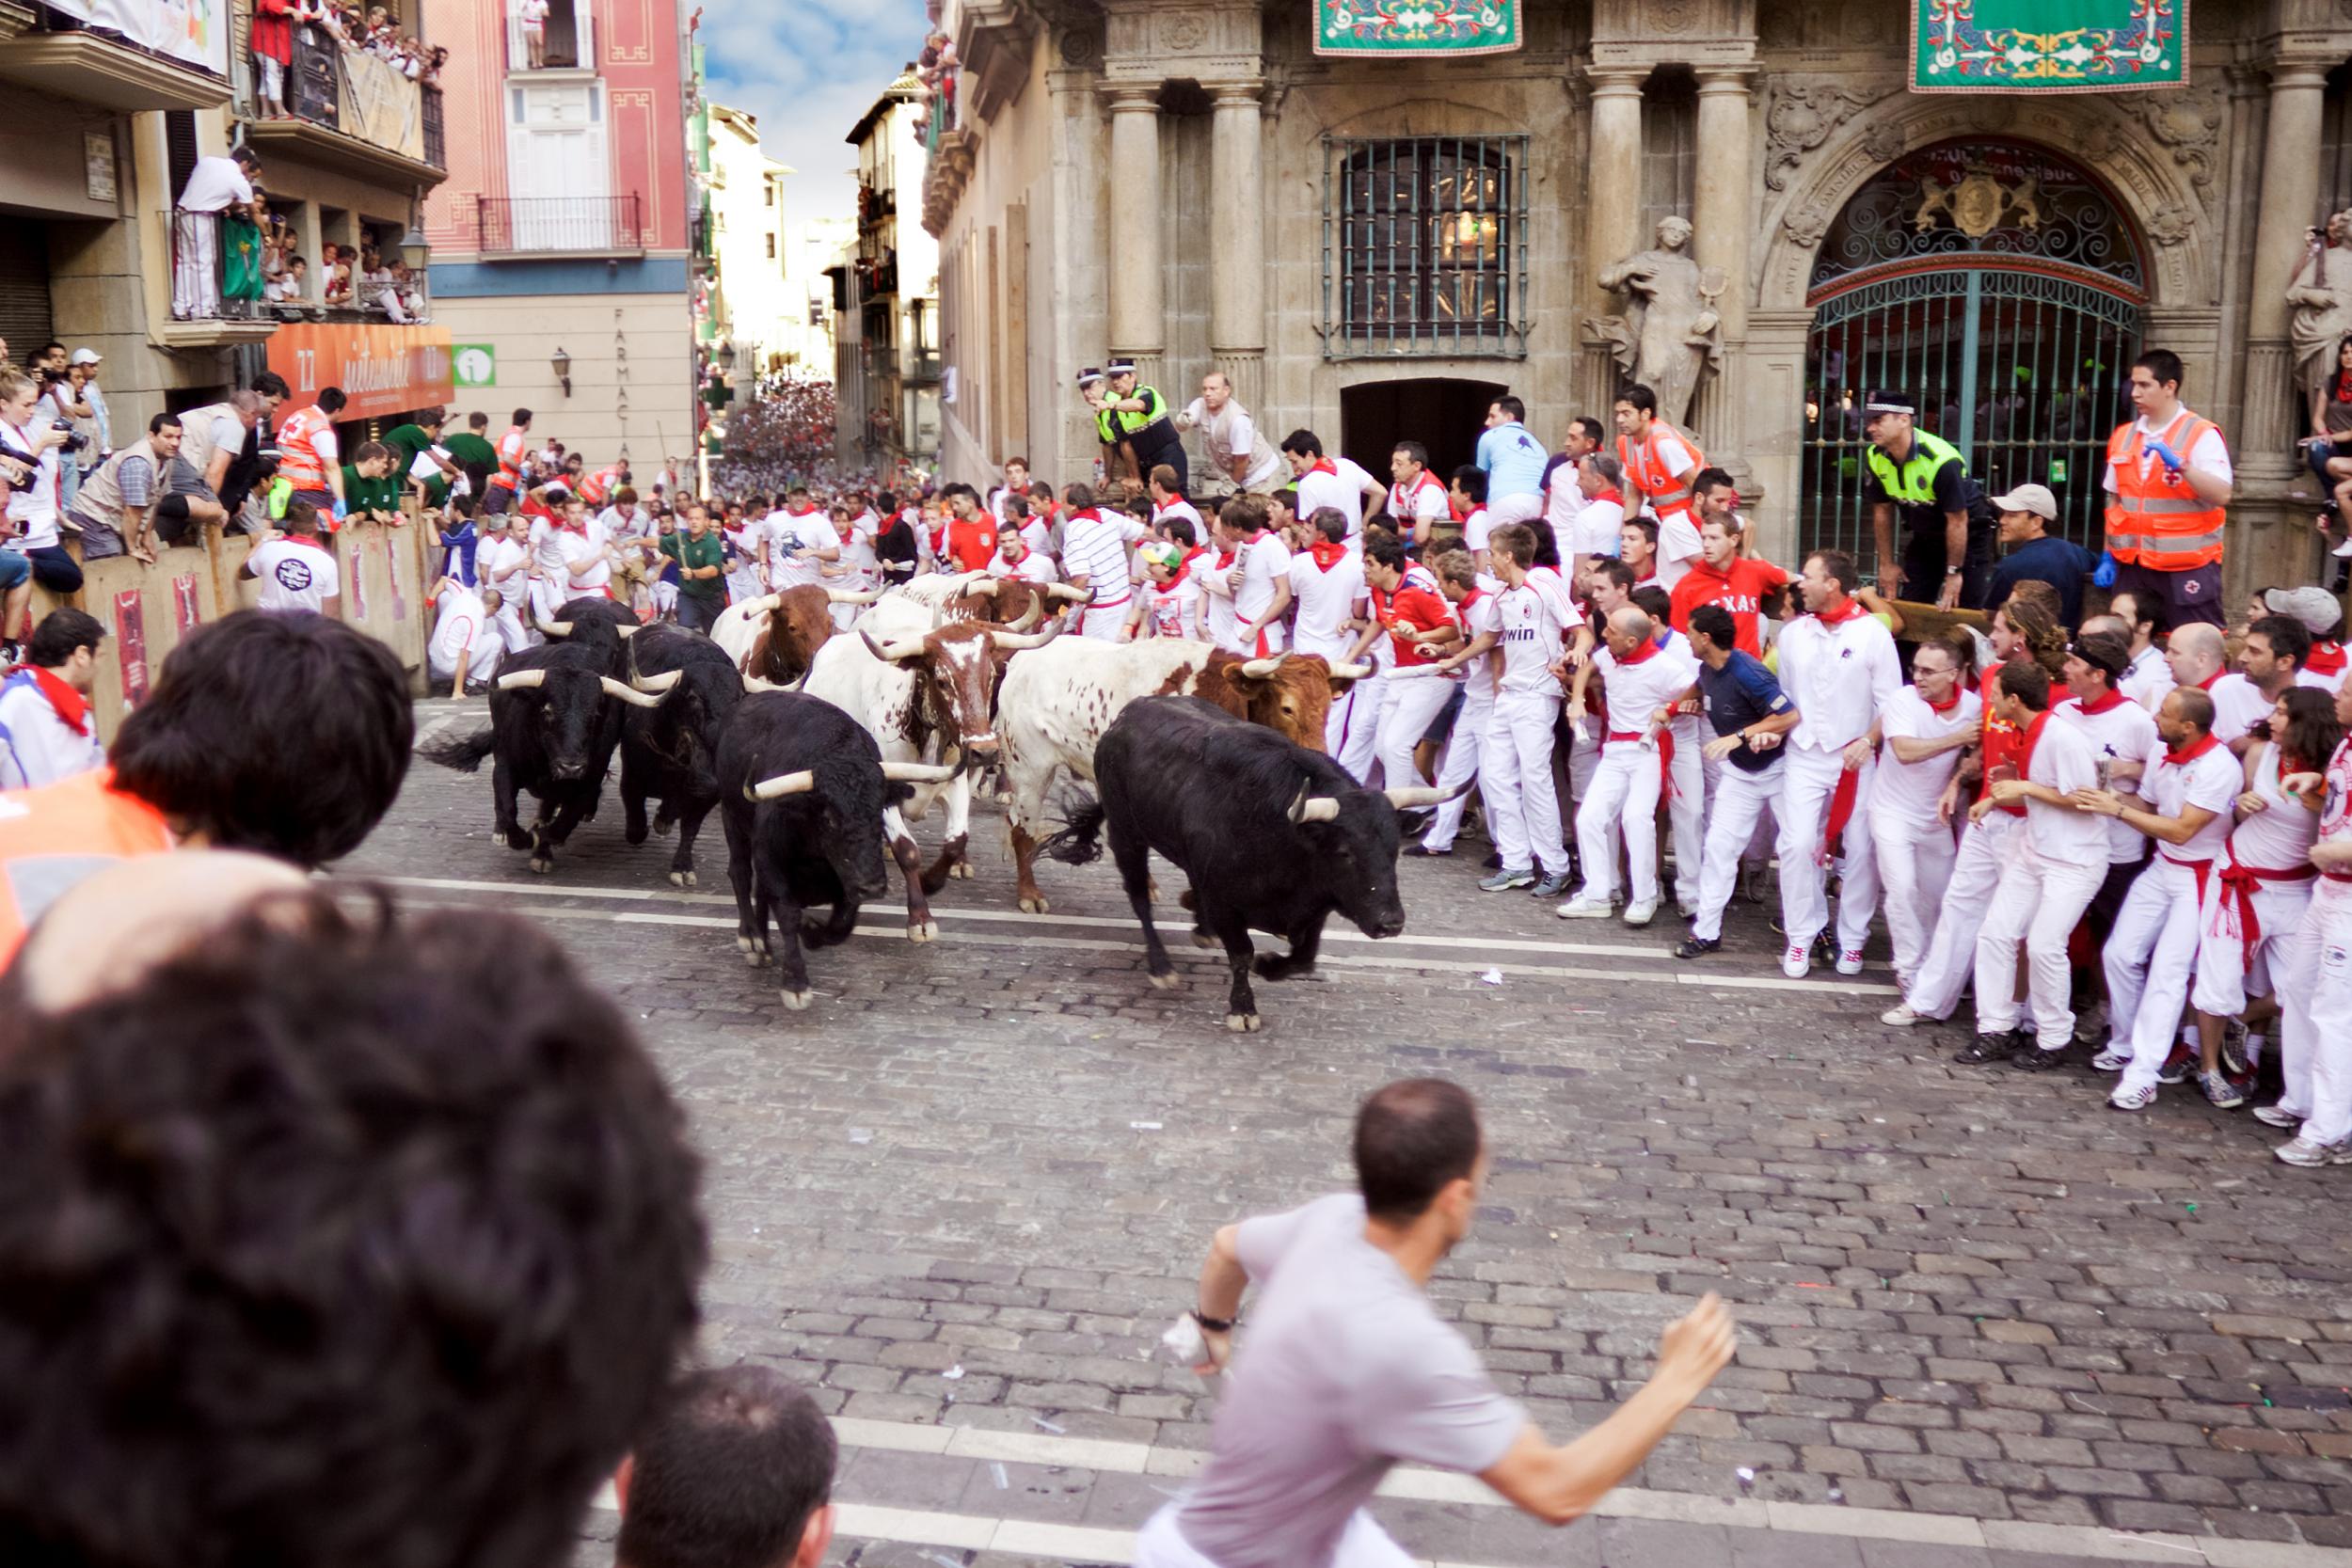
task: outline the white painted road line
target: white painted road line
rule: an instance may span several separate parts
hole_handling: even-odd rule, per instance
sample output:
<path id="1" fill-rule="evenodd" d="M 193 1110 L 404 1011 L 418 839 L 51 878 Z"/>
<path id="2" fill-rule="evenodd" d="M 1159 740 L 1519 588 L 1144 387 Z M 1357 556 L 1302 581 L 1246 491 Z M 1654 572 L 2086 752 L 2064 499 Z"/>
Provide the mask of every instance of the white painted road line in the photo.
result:
<path id="1" fill-rule="evenodd" d="M 1670 980 L 1682 985 L 1803 992 L 1819 991 L 1858 996 L 1896 994 L 1897 988 L 1843 979 L 1821 980 L 1688 973 L 1654 972 L 1570 965 L 1496 964 L 1469 960 L 1358 956 L 1325 952 L 1317 967 L 1463 974 L 1468 978 L 1497 972 L 1505 977 L 1536 980 Z M 503 883 L 484 884 L 506 895 L 503 907 L 545 920 L 675 927 L 735 931 L 737 921 L 728 917 L 571 909 L 528 901 L 528 896 L 561 897 L 564 893 Z M 1140 936 L 1105 939 L 1044 937 L 1022 932 L 987 930 L 958 933 L 958 941 L 1040 950 L 1140 954 Z M 901 923 L 859 924 L 851 935 L 871 940 L 905 942 L 905 926 Z M 1183 940 L 1169 945 L 1170 958 L 1179 958 L 1197 951 Z M 430 907 L 469 908 L 463 899 L 426 900 Z M 1222 959 L 1203 957 L 1201 966 L 1222 969 Z M 1391 942 L 1409 946 L 1410 938 L 1397 938 Z"/>

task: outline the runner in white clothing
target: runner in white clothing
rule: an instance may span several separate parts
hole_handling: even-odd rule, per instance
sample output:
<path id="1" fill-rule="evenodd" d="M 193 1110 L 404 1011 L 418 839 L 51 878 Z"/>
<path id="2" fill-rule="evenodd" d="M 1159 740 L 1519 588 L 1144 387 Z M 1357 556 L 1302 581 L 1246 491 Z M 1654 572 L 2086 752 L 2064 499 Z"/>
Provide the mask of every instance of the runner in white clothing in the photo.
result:
<path id="1" fill-rule="evenodd" d="M 1069 509 L 1064 523 L 1062 570 L 1072 584 L 1089 589 L 1091 597 L 1082 614 L 1080 635 L 1096 640 L 1120 641 L 1133 593 L 1128 548 L 1149 535 L 1142 522 L 1116 510 L 1104 511 L 1097 506 L 1090 487 L 1073 483 L 1064 490 L 1064 502 Z"/>
<path id="2" fill-rule="evenodd" d="M 1501 582 L 1479 574 L 1467 551 L 1446 552 L 1435 562 L 1442 592 L 1454 610 L 1469 641 L 1439 661 L 1439 673 L 1449 676 L 1463 671 L 1465 701 L 1454 725 L 1437 780 L 1437 787 L 1450 794 L 1477 776 L 1495 705 L 1500 621 L 1496 610 Z M 1406 856 L 1448 856 L 1466 812 L 1467 797 L 1446 800 L 1438 807 L 1423 839 L 1403 849 Z"/>
<path id="3" fill-rule="evenodd" d="M 1503 865 L 1479 885 L 1483 891 L 1502 892 L 1534 884 L 1534 896 L 1557 899 L 1569 886 L 1569 857 L 1562 838 L 1558 795 L 1552 780 L 1553 730 L 1562 702 L 1560 664 L 1565 636 L 1581 619 L 1556 573 L 1534 574 L 1535 534 L 1522 524 L 1498 526 L 1488 541 L 1504 591 L 1497 597 L 1502 668 L 1495 708 L 1482 745 L 1481 793 L 1487 823 Z"/>
<path id="4" fill-rule="evenodd" d="M 1417 441 L 1399 442 L 1391 454 L 1391 470 L 1393 481 L 1387 493 L 1385 508 L 1392 528 L 1409 547 L 1429 546 L 1435 526 L 1451 523 L 1453 515 L 1447 488 L 1429 468 L 1427 450 Z"/>
<path id="5" fill-rule="evenodd" d="M 2214 707 L 2210 695 L 2182 689 L 2167 696 L 2155 720 L 2166 750 L 2151 767 L 2137 795 L 2094 787 L 2076 796 L 2081 807 L 2127 823 L 2155 841 L 2156 855 L 2127 894 L 2103 954 L 2109 998 L 2109 1047 L 2091 1064 L 2099 1070 L 2123 1073 L 2108 1102 L 2119 1111 L 2142 1111 L 2156 1101 L 2159 1082 L 2179 1077 L 2167 1070 L 2194 978 L 2205 895 L 2233 823 L 2233 807 L 2244 779 L 2243 765 L 2213 734 Z"/>
<path id="6" fill-rule="evenodd" d="M 1216 554 L 1195 568 L 1208 567 L 1200 576 L 1218 645 L 1248 657 L 1270 657 L 1283 653 L 1286 643 L 1281 615 L 1290 603 L 1290 553 L 1279 535 L 1268 529 L 1269 507 L 1265 498 L 1245 495 L 1230 499 L 1220 511 L 1215 528 Z M 1215 609 L 1223 600 L 1231 617 L 1220 622 Z"/>
<path id="7" fill-rule="evenodd" d="M 2281 1128 L 2302 1123 L 2294 1140 L 2273 1150 L 2280 1161 L 2300 1166 L 2352 1164 L 2352 964 L 2344 957 L 2352 948 L 2352 738 L 2338 745 L 2319 776 L 2295 775 L 2282 781 L 2282 787 L 2317 806 L 2319 821 L 2309 859 L 2318 871 L 2311 901 L 2274 961 L 2274 977 L 2281 1006 L 2281 1063 L 2286 1091 L 2280 1101 L 2255 1113 L 2266 1124 Z M 2340 725 L 2352 726 L 2352 682 L 2336 694 L 2335 718 Z"/>
<path id="8" fill-rule="evenodd" d="M 1307 548 L 1290 556 L 1289 583 L 1297 612 L 1293 629 L 1296 653 L 1318 655 L 1336 667 L 1355 662 L 1356 639 L 1366 623 L 1367 587 L 1360 552 L 1346 549 L 1346 519 L 1334 508 L 1322 508 L 1307 520 L 1313 532 Z M 1373 758 L 1379 708 L 1378 671 L 1369 679 L 1353 683 L 1345 692 L 1334 695 L 1327 717 L 1326 752 L 1362 783 Z"/>
<path id="9" fill-rule="evenodd" d="M 1393 535 L 1381 534 L 1367 539 L 1362 555 L 1371 621 L 1382 635 L 1387 664 L 1375 745 L 1387 789 L 1422 784 L 1413 761 L 1417 745 L 1454 692 L 1454 681 L 1437 671 L 1439 658 L 1461 642 L 1461 629 L 1433 574 L 1406 557 L 1405 545 Z"/>
<path id="10" fill-rule="evenodd" d="M 1879 718 L 1883 748 L 1871 802 L 1869 826 L 1899 982 L 1907 986 L 1926 955 L 1954 863 L 1956 846 L 1953 819 L 1944 796 L 1964 749 L 1977 743 L 1981 730 L 1981 700 L 1969 687 L 1970 670 L 1952 644 L 1938 641 L 1920 644 L 1913 659 L 1914 684 L 1899 692 Z"/>
<path id="11" fill-rule="evenodd" d="M 1364 515 L 1385 504 L 1388 490 L 1365 469 L 1349 459 L 1326 457 L 1320 439 L 1311 431 L 1300 429 L 1286 437 L 1280 449 L 1293 475 L 1297 495 L 1295 509 L 1299 516 L 1311 516 L 1325 505 L 1336 508 L 1349 522 L 1350 548 L 1359 548 Z"/>
<path id="12" fill-rule="evenodd" d="M 1657 807 L 1674 758 L 1675 744 L 1670 723 L 1676 707 L 1697 683 L 1698 665 L 1686 652 L 1660 646 L 1649 614 L 1630 605 L 1611 614 L 1603 629 L 1604 646 L 1576 673 L 1568 708 L 1571 719 L 1584 718 L 1589 681 L 1597 673 L 1605 687 L 1604 745 L 1591 788 L 1577 804 L 1578 852 L 1586 877 L 1581 890 L 1556 911 L 1563 918 L 1607 918 L 1615 905 L 1614 858 L 1611 848 L 1612 825 L 1621 827 L 1631 885 L 1624 923 L 1640 927 L 1655 917 L 1661 895 L 1656 837 Z"/>

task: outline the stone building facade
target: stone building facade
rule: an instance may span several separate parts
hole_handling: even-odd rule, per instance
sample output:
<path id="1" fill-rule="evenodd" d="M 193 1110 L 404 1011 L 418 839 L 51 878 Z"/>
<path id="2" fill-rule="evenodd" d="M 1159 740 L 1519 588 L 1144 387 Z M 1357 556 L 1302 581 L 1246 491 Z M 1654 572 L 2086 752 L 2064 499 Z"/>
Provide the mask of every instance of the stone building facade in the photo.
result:
<path id="1" fill-rule="evenodd" d="M 960 391 L 944 415 L 943 471 L 975 479 L 1016 452 L 1057 480 L 1083 478 L 1097 451 L 1071 379 L 1080 367 L 1129 354 L 1177 404 L 1216 366 L 1274 436 L 1303 424 L 1379 472 L 1391 441 L 1421 438 L 1440 465 L 1468 460 L 1486 399 L 1508 388 L 1549 444 L 1576 414 L 1606 416 L 1628 300 L 1600 287 L 1602 269 L 1650 245 L 1660 218 L 1686 217 L 1721 325 L 1692 419 L 1705 448 L 1739 476 L 1773 552 L 1868 538 L 1855 488 L 1863 393 L 1900 386 L 1991 483 L 2050 483 L 2075 537 L 2096 541 L 2100 455 L 2137 352 L 2169 346 L 2187 362 L 2186 402 L 2224 425 L 2239 466 L 2229 560 L 2232 585 L 2308 578 L 2316 563 L 2286 289 L 2326 214 L 2352 203 L 2352 8 L 2328 0 L 2260 0 L 2193 8 L 2185 87 L 2131 93 L 1918 94 L 1907 90 L 1907 8 L 1866 0 L 1523 0 L 1519 50 L 1468 59 L 1391 61 L 1317 57 L 1310 0 L 947 0 L 941 17 L 964 64 L 956 112 L 925 177 L 924 224 L 941 239 L 943 351 Z M 2352 288 L 2352 249 L 2330 258 Z"/>

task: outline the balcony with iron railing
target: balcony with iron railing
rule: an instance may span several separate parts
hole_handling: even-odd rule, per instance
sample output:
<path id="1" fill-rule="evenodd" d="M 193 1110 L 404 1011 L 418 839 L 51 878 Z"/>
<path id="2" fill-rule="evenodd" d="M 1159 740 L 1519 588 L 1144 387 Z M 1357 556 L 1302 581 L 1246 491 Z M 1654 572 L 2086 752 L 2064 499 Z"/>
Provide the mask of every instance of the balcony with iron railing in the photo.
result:
<path id="1" fill-rule="evenodd" d="M 565 257 L 620 258 L 644 256 L 650 240 L 642 216 L 644 205 L 636 193 L 600 197 L 477 198 L 477 249 L 484 260 Z"/>
<path id="2" fill-rule="evenodd" d="M 392 62 L 340 42 L 322 25 L 295 27 L 290 61 L 284 69 L 283 107 L 262 102 L 248 71 L 240 83 L 239 113 L 249 141 L 265 163 L 276 154 L 371 183 L 404 188 L 439 184 L 446 177 L 439 91 L 411 80 Z"/>

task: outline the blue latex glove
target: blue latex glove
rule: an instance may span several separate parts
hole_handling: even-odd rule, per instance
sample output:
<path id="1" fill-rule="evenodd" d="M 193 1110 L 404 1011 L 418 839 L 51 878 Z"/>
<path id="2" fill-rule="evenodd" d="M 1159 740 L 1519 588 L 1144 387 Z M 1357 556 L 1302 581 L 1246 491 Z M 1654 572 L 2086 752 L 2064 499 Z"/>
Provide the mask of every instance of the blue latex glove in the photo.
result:
<path id="1" fill-rule="evenodd" d="M 2112 588 L 2119 575 L 2119 563 L 2110 551 L 2103 553 L 2091 578 L 2094 585 L 2103 590 Z"/>
<path id="2" fill-rule="evenodd" d="M 2185 460 L 2166 443 L 2160 439 L 2152 438 L 2145 443 L 2144 450 L 2157 457 L 2165 466 L 2169 474 L 2177 477 L 2185 467 Z"/>
<path id="3" fill-rule="evenodd" d="M 339 523 L 346 519 L 348 514 L 346 503 L 340 499 L 332 502 L 331 513 L 333 519 Z"/>

